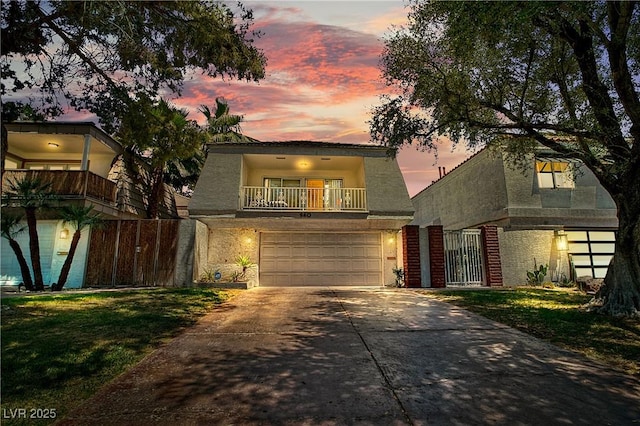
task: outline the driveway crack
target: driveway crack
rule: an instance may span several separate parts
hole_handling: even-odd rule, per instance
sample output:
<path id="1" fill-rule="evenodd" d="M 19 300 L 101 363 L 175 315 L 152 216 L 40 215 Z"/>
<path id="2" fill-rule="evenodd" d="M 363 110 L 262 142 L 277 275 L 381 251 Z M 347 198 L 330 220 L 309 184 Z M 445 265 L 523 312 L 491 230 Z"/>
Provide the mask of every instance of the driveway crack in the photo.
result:
<path id="1" fill-rule="evenodd" d="M 357 328 L 354 323 L 351 316 L 345 307 L 341 299 L 335 290 L 331 290 L 334 296 L 338 301 L 349 322 L 373 361 L 379 373 L 382 377 L 387 387 L 391 392 L 394 398 L 405 418 L 408 424 L 414 424 L 392 384 L 390 379 L 373 353 L 363 336 Z"/>

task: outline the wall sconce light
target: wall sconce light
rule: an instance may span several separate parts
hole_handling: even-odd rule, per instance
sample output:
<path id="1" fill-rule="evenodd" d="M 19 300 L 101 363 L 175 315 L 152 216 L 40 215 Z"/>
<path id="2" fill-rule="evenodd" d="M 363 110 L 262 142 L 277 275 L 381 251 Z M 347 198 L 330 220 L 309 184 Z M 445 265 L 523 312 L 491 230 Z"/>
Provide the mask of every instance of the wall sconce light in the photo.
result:
<path id="1" fill-rule="evenodd" d="M 64 240 L 69 238 L 69 229 L 65 228 L 61 230 L 59 237 L 60 239 Z"/>
<path id="2" fill-rule="evenodd" d="M 49 147 L 54 148 L 58 148 L 59 146 L 59 144 L 53 142 L 49 142 L 48 145 Z"/>
<path id="3" fill-rule="evenodd" d="M 568 240 L 567 236 L 564 231 L 557 231 L 556 235 L 555 236 L 556 249 L 559 251 L 567 251 L 568 249 Z"/>

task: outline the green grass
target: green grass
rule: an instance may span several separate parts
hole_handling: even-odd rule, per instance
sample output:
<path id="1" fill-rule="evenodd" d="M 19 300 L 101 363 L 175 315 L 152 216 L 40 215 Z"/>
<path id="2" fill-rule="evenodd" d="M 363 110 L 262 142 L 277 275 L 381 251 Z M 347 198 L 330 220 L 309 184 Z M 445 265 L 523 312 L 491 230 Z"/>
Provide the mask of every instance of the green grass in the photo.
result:
<path id="1" fill-rule="evenodd" d="M 2 313 L 1 340 L 2 409 L 3 417 L 11 410 L 19 408 L 34 409 L 55 409 L 57 419 L 90 396 L 101 386 L 135 364 L 154 349 L 186 327 L 194 324 L 198 318 L 229 297 L 234 292 L 209 289 L 185 289 L 180 288 L 133 291 L 31 296 L 7 298 L 1 300 Z M 35 424 L 31 422 L 7 421 L 4 417 L 2 424 Z"/>
<path id="2" fill-rule="evenodd" d="M 464 308 L 496 321 L 510 326 L 569 350 L 583 354 L 590 358 L 640 378 L 640 322 L 636 319 L 613 318 L 585 311 L 583 307 L 592 297 L 576 291 L 550 290 L 535 288 L 516 288 L 500 290 L 452 290 L 427 292 L 428 295 Z"/>

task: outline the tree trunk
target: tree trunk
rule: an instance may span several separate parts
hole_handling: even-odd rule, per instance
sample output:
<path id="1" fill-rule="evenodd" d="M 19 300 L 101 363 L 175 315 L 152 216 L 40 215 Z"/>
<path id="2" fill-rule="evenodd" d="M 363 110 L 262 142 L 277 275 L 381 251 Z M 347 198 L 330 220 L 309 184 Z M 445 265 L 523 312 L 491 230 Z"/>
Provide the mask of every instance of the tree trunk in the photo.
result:
<path id="1" fill-rule="evenodd" d="M 640 199 L 629 195 L 629 190 L 625 193 L 614 196 L 618 209 L 618 229 L 614 257 L 609 266 L 604 282 L 604 286 L 599 290 L 591 304 L 594 310 L 611 316 L 635 316 L 640 317 L 640 219 Z"/>
<path id="2" fill-rule="evenodd" d="M 13 250 L 17 258 L 22 275 L 22 279 L 26 289 L 30 291 L 34 291 L 34 286 L 31 277 L 31 273 L 27 263 L 20 246 L 17 241 L 13 239 L 9 239 L 9 245 Z"/>
<path id="3" fill-rule="evenodd" d="M 164 197 L 163 172 L 163 168 L 157 168 L 152 171 L 151 176 L 151 182 L 150 195 L 148 200 L 147 211 L 147 219 L 154 219 L 158 218 L 159 214 L 159 207 Z"/>
<path id="4" fill-rule="evenodd" d="M 36 212 L 35 214 L 36 209 L 32 207 L 27 207 L 25 210 L 25 214 L 28 226 L 29 236 L 29 244 L 32 266 L 34 277 L 34 287 L 35 291 L 44 291 L 44 285 L 41 266 L 39 246 L 39 239 L 37 231 Z"/>
<path id="5" fill-rule="evenodd" d="M 73 236 L 71 243 L 70 248 L 62 268 L 57 282 L 52 287 L 52 291 L 61 291 L 65 284 L 66 284 L 72 263 L 79 241 L 81 237 L 81 230 L 76 230 Z"/>
<path id="6" fill-rule="evenodd" d="M 0 164 L 1 170 L 0 179 L 3 177 L 5 169 L 5 162 L 6 154 L 8 150 L 8 132 L 3 122 L 1 128 L 1 153 Z"/>

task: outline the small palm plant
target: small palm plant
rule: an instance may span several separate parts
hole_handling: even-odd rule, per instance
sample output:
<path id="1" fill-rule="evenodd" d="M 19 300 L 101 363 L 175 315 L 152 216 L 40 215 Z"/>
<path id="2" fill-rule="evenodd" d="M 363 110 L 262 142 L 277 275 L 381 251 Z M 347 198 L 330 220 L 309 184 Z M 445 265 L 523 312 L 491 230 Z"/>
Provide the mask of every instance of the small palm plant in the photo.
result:
<path id="1" fill-rule="evenodd" d="M 70 248 L 62 268 L 57 283 L 51 286 L 53 291 L 60 291 L 66 283 L 77 247 L 81 237 L 81 233 L 84 228 L 94 226 L 100 226 L 103 221 L 97 214 L 93 214 L 94 205 L 86 207 L 75 205 L 69 205 L 61 207 L 61 213 L 64 223 L 70 223 L 76 229 L 72 238 Z"/>
<path id="2" fill-rule="evenodd" d="M 242 271 L 236 276 L 232 277 L 234 281 L 238 281 L 245 278 L 247 269 L 255 265 L 252 261 L 249 256 L 245 255 L 239 255 L 236 260 L 236 264 L 241 267 L 242 267 Z"/>

